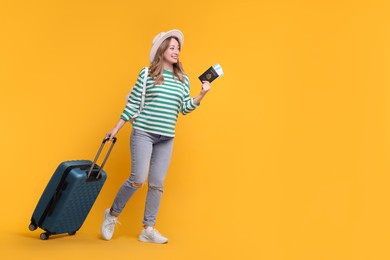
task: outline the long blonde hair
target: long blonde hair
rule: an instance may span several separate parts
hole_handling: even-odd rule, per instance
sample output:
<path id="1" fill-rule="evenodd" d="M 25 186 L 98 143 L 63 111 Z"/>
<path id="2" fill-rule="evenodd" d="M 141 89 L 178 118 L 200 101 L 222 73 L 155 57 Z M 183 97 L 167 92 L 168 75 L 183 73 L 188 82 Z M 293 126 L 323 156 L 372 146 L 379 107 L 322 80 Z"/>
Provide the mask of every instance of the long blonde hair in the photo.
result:
<path id="1" fill-rule="evenodd" d="M 159 47 L 156 53 L 154 60 L 151 64 L 150 69 L 150 74 L 153 78 L 155 82 L 155 85 L 160 85 L 164 83 L 163 72 L 163 58 L 164 52 L 168 49 L 170 41 L 172 38 L 176 39 L 179 44 L 179 48 L 181 49 L 181 45 L 179 39 L 176 37 L 172 36 L 164 40 L 163 42 Z M 180 61 L 178 59 L 178 62 L 173 64 L 173 73 L 174 77 L 177 77 L 183 84 L 184 82 L 184 77 L 185 73 L 182 65 Z"/>

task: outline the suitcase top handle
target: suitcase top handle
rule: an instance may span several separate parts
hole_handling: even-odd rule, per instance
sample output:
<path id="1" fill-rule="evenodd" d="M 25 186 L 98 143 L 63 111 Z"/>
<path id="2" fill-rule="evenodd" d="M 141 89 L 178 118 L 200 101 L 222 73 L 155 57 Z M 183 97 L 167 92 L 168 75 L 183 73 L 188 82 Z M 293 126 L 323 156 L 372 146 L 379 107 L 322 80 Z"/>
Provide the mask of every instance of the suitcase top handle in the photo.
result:
<path id="1" fill-rule="evenodd" d="M 108 137 L 105 137 L 103 140 L 101 145 L 90 168 L 88 172 L 87 177 L 89 180 L 92 171 L 100 155 L 105 144 L 109 139 Z M 104 159 L 97 175 L 96 174 L 96 178 L 97 180 L 100 176 L 102 170 L 105 165 L 108 158 L 115 143 L 116 143 L 117 139 L 118 138 L 114 137 L 112 139 L 112 143 L 108 150 L 106 155 Z"/>

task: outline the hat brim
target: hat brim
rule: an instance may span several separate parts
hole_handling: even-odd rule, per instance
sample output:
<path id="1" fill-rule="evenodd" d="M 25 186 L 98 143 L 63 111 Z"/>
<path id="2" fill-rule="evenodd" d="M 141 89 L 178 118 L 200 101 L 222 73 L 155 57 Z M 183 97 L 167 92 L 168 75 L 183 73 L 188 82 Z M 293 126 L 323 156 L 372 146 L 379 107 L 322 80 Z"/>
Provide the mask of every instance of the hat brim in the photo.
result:
<path id="1" fill-rule="evenodd" d="M 160 46 L 163 42 L 165 40 L 170 37 L 175 37 L 179 39 L 179 42 L 181 47 L 183 46 L 184 38 L 183 34 L 180 30 L 174 29 L 167 32 L 153 44 L 150 53 L 150 62 L 153 62 L 157 51 Z"/>

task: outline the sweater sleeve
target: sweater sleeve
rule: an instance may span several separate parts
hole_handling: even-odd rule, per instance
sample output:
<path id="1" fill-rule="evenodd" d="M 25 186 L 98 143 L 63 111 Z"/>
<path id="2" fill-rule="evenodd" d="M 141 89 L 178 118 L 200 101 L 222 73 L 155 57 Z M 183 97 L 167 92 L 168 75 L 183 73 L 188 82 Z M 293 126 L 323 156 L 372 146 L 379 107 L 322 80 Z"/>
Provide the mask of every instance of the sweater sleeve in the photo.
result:
<path id="1" fill-rule="evenodd" d="M 136 83 L 133 87 L 128 97 L 126 105 L 121 115 L 121 118 L 126 121 L 127 121 L 131 120 L 138 111 L 140 107 L 141 100 L 143 88 L 143 80 L 145 72 L 145 68 L 143 68 L 140 72 L 137 79 Z"/>
<path id="2" fill-rule="evenodd" d="M 200 104 L 197 104 L 197 106 L 194 102 L 194 98 L 191 98 L 190 95 L 190 82 L 188 77 L 186 75 L 185 77 L 185 81 L 184 98 L 182 103 L 181 112 L 184 116 L 185 115 L 195 110 Z"/>

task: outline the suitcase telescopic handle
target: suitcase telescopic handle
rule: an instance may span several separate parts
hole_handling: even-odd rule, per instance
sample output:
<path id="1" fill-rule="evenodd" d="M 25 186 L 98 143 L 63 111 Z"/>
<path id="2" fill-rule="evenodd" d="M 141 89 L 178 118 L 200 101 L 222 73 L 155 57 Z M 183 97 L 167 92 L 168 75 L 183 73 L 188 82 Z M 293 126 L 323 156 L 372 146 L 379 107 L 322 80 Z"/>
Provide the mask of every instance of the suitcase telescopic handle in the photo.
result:
<path id="1" fill-rule="evenodd" d="M 96 163 L 106 143 L 109 139 L 108 137 L 105 137 L 103 140 L 101 145 L 96 155 L 87 175 L 88 180 Z M 105 165 L 108 158 L 112 150 L 115 143 L 116 143 L 117 139 L 118 138 L 114 137 L 112 138 L 112 142 L 108 150 L 97 175 L 96 174 L 96 178 L 97 180 L 100 176 L 102 170 Z"/>

